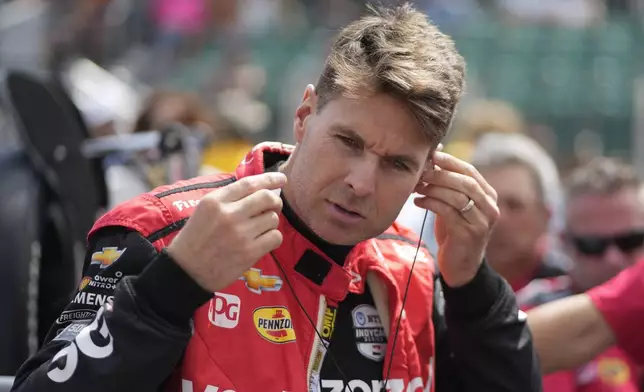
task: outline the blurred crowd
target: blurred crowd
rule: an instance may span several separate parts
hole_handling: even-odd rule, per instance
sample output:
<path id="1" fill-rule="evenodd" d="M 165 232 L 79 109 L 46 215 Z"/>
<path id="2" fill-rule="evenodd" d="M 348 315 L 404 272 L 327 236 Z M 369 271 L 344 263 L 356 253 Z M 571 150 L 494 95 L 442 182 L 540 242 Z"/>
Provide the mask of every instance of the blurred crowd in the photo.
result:
<path id="1" fill-rule="evenodd" d="M 294 107 L 305 83 L 313 83 L 326 43 L 336 29 L 361 13 L 365 4 L 359 0 L 51 0 L 0 0 L 0 9 L 46 7 L 47 15 L 46 53 L 39 53 L 43 71 L 65 83 L 89 130 L 88 138 L 99 139 L 116 135 L 166 132 L 176 124 L 186 126 L 199 142 L 198 173 L 232 171 L 255 142 L 268 139 L 291 142 L 289 125 Z M 636 97 L 626 115 L 627 121 L 607 122 L 605 131 L 623 140 L 629 149 L 613 155 L 601 146 L 611 144 L 581 125 L 589 122 L 588 114 L 577 108 L 578 122 L 573 122 L 574 143 L 561 149 L 557 128 L 518 103 L 485 94 L 492 89 L 485 79 L 471 77 L 469 93 L 459 111 L 444 150 L 472 163 L 498 192 L 501 217 L 487 250 L 488 262 L 511 283 L 524 309 L 597 286 L 644 256 L 644 185 L 639 178 L 642 170 L 627 163 L 636 156 L 636 144 L 630 144 L 643 129 L 638 129 Z M 492 19 L 498 25 L 544 26 L 569 29 L 591 29 L 625 17 L 641 31 L 644 2 L 635 0 L 418 0 L 414 2 L 440 26 L 451 32 L 474 20 Z M 577 391 L 637 391 L 641 371 L 618 349 L 612 349 L 582 369 L 547 377 L 546 391 L 564 391 L 563 385 L 574 385 Z M 169 181 L 165 156 L 147 152 L 132 154 L 112 154 L 104 159 L 110 206 Z M 431 216 L 422 228 L 423 214 L 410 200 L 398 219 L 423 234 L 424 241 L 435 251 Z M 633 52 L 630 66 L 642 78 L 644 68 L 637 68 L 641 55 Z M 0 124 L 0 140 L 9 140 L 8 130 Z M 12 55 L 0 53 L 0 69 L 4 67 L 2 57 Z M 625 389 L 601 389 L 601 384 Z M 527 93 L 538 96 L 539 89 Z"/>

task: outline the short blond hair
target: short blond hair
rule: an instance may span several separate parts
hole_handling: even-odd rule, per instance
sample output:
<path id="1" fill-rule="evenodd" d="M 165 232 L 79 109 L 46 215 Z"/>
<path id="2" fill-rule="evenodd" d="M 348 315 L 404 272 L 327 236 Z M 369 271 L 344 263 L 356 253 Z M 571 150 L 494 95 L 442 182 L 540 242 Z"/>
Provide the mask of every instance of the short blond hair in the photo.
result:
<path id="1" fill-rule="evenodd" d="M 429 21 L 425 15 L 407 3 L 393 7 L 379 7 L 369 6 L 368 14 L 346 26 L 335 39 L 316 88 L 319 97 L 318 106 L 319 110 L 338 93 L 354 98 L 363 93 L 387 93 L 405 101 L 418 121 L 429 142 L 437 143 L 446 135 L 464 88 L 465 63 L 450 37 L 440 32 L 438 28 Z"/>
<path id="2" fill-rule="evenodd" d="M 589 194 L 602 194 L 607 195 L 612 194 L 627 188 L 633 188 L 637 189 L 642 186 L 642 182 L 632 165 L 628 164 L 617 158 L 602 157 L 598 157 L 580 166 L 571 172 L 566 182 L 566 192 L 569 199 L 582 195 Z"/>

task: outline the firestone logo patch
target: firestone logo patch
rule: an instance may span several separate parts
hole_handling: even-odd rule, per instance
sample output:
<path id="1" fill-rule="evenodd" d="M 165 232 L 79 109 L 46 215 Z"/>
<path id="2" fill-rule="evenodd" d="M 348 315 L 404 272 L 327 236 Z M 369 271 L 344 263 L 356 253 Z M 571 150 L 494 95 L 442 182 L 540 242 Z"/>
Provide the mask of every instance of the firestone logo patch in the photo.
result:
<path id="1" fill-rule="evenodd" d="M 253 315 L 254 324 L 259 335 L 270 342 L 280 344 L 292 342 L 296 341 L 296 335 L 294 330 L 290 313 L 286 307 L 261 307 L 254 310 Z"/>

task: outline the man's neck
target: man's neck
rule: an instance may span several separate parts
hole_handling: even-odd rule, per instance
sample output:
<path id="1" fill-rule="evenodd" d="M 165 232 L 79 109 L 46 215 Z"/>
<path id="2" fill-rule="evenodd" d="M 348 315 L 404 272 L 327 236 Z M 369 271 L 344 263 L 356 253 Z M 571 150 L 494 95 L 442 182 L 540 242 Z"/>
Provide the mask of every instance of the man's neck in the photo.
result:
<path id="1" fill-rule="evenodd" d="M 353 245 L 338 245 L 327 242 L 312 231 L 297 214 L 287 199 L 288 196 L 282 191 L 281 196 L 283 203 L 283 207 L 282 212 L 284 216 L 295 230 L 309 241 L 334 261 L 340 265 L 343 265 L 347 256 L 353 248 Z"/>

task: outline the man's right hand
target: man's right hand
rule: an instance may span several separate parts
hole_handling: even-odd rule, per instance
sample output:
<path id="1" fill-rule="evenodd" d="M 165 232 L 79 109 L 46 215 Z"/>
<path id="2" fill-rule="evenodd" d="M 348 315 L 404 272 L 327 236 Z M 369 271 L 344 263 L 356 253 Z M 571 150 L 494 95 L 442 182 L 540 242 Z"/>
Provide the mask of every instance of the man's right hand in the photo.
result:
<path id="1" fill-rule="evenodd" d="M 213 292 L 223 289 L 235 281 L 260 258 L 280 245 L 282 241 L 282 234 L 277 230 L 282 203 L 281 198 L 271 190 L 282 188 L 286 183 L 286 176 L 282 173 L 271 172 L 243 178 L 236 182 L 213 191 L 203 197 L 184 227 L 170 245 L 167 250 L 180 267 L 204 289 Z"/>

